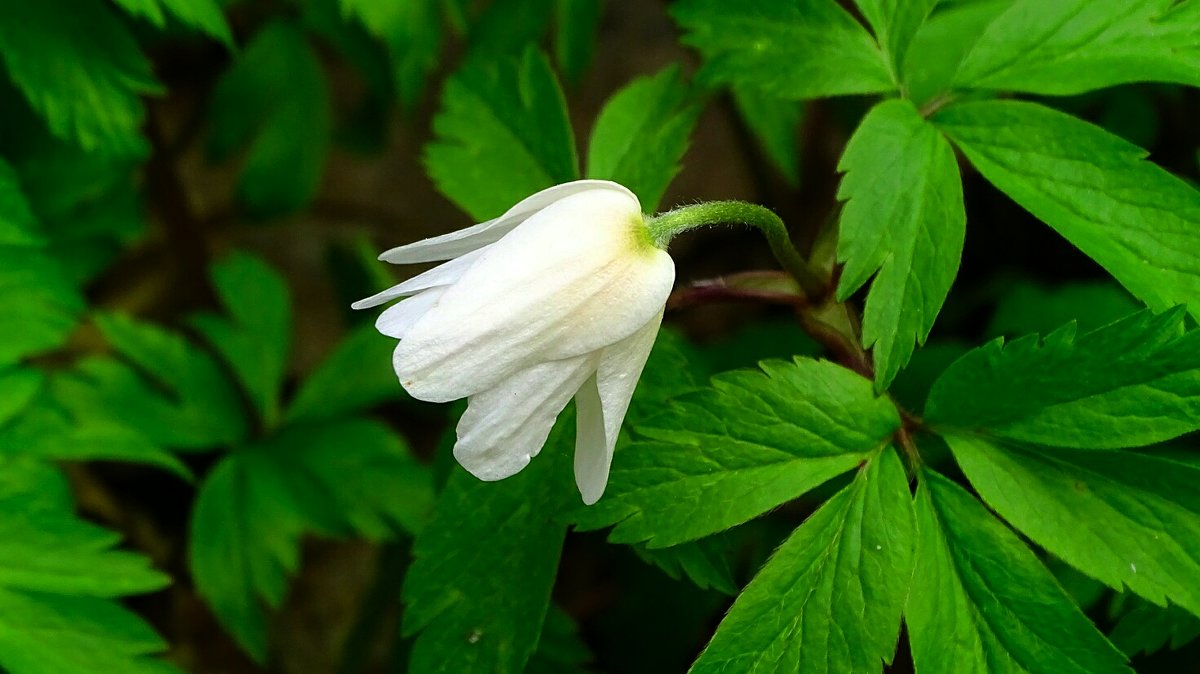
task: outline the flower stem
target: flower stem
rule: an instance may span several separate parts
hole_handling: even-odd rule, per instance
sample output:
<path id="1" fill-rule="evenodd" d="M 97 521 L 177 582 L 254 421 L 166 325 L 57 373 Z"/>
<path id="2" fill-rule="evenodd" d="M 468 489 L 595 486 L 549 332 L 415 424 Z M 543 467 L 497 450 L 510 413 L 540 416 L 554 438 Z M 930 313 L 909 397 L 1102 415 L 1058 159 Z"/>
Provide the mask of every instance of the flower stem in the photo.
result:
<path id="1" fill-rule="evenodd" d="M 772 252 L 784 269 L 795 278 L 810 300 L 820 300 L 826 292 L 828 286 L 810 267 L 791 242 L 785 223 L 772 211 L 762 206 L 740 201 L 715 201 L 682 207 L 658 215 L 646 217 L 646 226 L 656 246 L 664 248 L 675 235 L 698 227 L 725 224 L 744 224 L 758 229 L 766 238 Z"/>

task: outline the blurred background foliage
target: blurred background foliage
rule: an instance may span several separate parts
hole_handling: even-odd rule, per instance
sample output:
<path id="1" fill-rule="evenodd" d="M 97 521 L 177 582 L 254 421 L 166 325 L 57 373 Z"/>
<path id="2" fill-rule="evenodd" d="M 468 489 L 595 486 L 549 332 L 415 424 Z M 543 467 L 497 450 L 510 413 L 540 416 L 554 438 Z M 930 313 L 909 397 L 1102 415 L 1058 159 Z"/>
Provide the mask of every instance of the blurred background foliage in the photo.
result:
<path id="1" fill-rule="evenodd" d="M 571 510 L 576 493 L 551 477 L 561 450 L 487 496 L 446 457 L 453 411 L 406 399 L 389 368 L 392 343 L 347 306 L 393 280 L 374 260 L 375 251 L 492 217 L 526 193 L 582 176 L 615 178 L 636 187 L 647 211 L 705 199 L 745 199 L 775 208 L 809 249 L 835 214 L 836 160 L 869 102 L 863 97 L 798 103 L 750 86 L 728 89 L 691 79 L 702 59 L 682 43 L 666 2 L 621 0 L 41 0 L 0 3 L 0 562 L 0 669 L 13 674 L 331 672 L 459 671 L 446 659 L 481 637 L 464 626 L 493 623 L 521 649 L 540 639 L 528 672 L 682 672 L 709 637 L 734 592 L 823 495 L 819 493 L 715 538 L 663 550 L 606 544 L 597 533 L 570 533 L 532 505 Z M 916 405 L 945 364 L 985 337 L 1048 330 L 1067 320 L 1098 326 L 1135 306 L 1092 262 L 970 172 L 965 176 L 971 225 L 958 282 L 930 341 L 896 382 L 896 397 Z M 697 309 L 679 298 L 630 417 L 718 372 L 818 349 L 779 306 L 714 304 Z M 1151 150 L 1154 161 L 1192 180 L 1198 177 L 1197 91 L 1159 85 L 1123 87 L 1052 102 Z M 1102 590 L 1062 566 L 1061 581 L 1145 672 L 1173 672 L 1197 658 L 1195 620 Z M 682 283 L 773 264 L 763 242 L 739 232 L 717 231 L 681 239 L 673 249 Z M 993 1 L 944 2 L 955 27 L 985 15 Z M 494 573 L 526 583 L 487 597 L 470 579 Z M 463 543 L 498 548 L 478 558 Z M 938 23 L 917 40 L 943 39 Z M 540 626 L 547 592 L 555 602 Z"/>

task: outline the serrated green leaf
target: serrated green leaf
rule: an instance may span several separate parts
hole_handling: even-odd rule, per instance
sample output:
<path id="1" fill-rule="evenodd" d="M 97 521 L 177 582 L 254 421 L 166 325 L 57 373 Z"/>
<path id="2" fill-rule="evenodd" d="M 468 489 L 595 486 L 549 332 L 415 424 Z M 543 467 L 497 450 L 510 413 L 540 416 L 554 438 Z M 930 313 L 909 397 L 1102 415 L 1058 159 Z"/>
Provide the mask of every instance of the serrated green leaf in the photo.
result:
<path id="1" fill-rule="evenodd" d="M 101 151 L 107 154 L 143 155 L 148 148 L 140 133 L 144 112 L 139 96 L 161 92 L 149 62 L 141 53 L 133 36 L 102 0 L 46 0 L 37 2 L 4 2 L 0 8 L 0 54 L 10 77 L 58 137 L 79 143 L 84 149 Z"/>
<path id="2" fill-rule="evenodd" d="M 986 429 L 989 434 L 1019 441 L 1085 449 L 1134 447 L 1164 441 L 1200 427 L 1200 331 L 1182 334 L 1182 310 L 1155 315 L 1146 310 L 1076 338 L 1073 323 L 1063 327 L 1040 340 L 1034 334 L 1006 344 L 1000 339 L 972 351 L 949 367 L 934 385 L 926 407 L 926 420 L 935 427 Z"/>
<path id="3" fill-rule="evenodd" d="M 649 440 L 637 442 L 618 454 L 605 498 L 595 505 L 575 513 L 582 530 L 616 525 L 609 539 L 615 542 L 648 542 L 649 548 L 667 547 L 703 537 L 749 520 L 855 467 L 883 445 L 900 424 L 898 413 L 890 401 L 875 396 L 870 381 L 830 362 L 798 358 L 794 362 L 764 361 L 761 371 L 738 371 L 715 376 L 711 388 L 677 399 L 662 416 L 635 426 Z"/>
<path id="4" fill-rule="evenodd" d="M 286 282 L 277 272 L 260 259 L 245 253 L 233 253 L 212 266 L 211 279 L 228 316 L 200 312 L 191 318 L 191 323 L 229 365 L 268 426 L 274 425 L 279 417 L 279 394 L 288 358 L 291 338 L 291 305 Z"/>
<path id="5" fill-rule="evenodd" d="M 973 0 L 969 2 L 951 3 L 943 0 L 914 36 L 903 65 L 903 78 L 909 100 L 922 106 L 936 95 L 946 93 L 951 86 L 959 65 L 988 25 L 1000 14 L 1012 5 L 1013 0 Z"/>
<path id="6" fill-rule="evenodd" d="M 1005 284 L 1006 292 L 999 300 L 985 333 L 990 336 L 1012 336 L 1034 332 L 1049 332 L 1065 323 L 1074 321 L 1080 330 L 1087 332 L 1116 321 L 1138 310 L 1139 306 L 1127 292 L 1112 282 L 1077 282 L 1048 287 L 1026 280 L 1017 280 Z"/>
<path id="7" fill-rule="evenodd" d="M 644 561 L 657 567 L 672 579 L 679 580 L 685 576 L 700 589 L 712 589 L 728 595 L 736 595 L 738 590 L 734 580 L 729 557 L 733 554 L 728 537 L 716 535 L 666 548 L 649 548 L 643 543 L 631 545 L 635 553 Z"/>
<path id="8" fill-rule="evenodd" d="M 83 308 L 83 300 L 60 265 L 37 248 L 21 246 L 0 246 L 0 304 L 4 309 L 0 316 L 0 359 L 0 365 L 12 363 L 26 356 L 50 350 L 62 345 L 76 325 Z"/>
<path id="9" fill-rule="evenodd" d="M 396 87 L 402 102 L 410 108 L 419 100 L 429 74 L 437 66 L 442 44 L 441 3 L 436 0 L 412 0 L 380 2 L 376 0 L 339 0 L 344 15 L 356 17 L 366 27 L 367 31 L 387 46 Z"/>
<path id="10" fill-rule="evenodd" d="M 9 164 L 0 157 L 0 245 L 31 246 L 44 243 L 39 226 L 21 189 L 16 173 Z"/>
<path id="11" fill-rule="evenodd" d="M 587 177 L 612 180 L 626 186 L 638 196 L 644 211 L 654 214 L 668 185 L 681 168 L 680 161 L 689 144 L 690 136 L 699 115 L 700 106 L 687 103 L 688 90 L 678 66 L 669 66 L 653 76 L 639 78 L 624 87 L 609 99 L 597 118 L 588 147 Z"/>
<path id="12" fill-rule="evenodd" d="M 984 177 L 1099 263 L 1135 296 L 1157 311 L 1187 303 L 1194 315 L 1200 315 L 1200 191 L 1145 159 L 1145 152 L 1119 138 L 1074 117 L 1034 103 L 1014 101 L 983 101 L 954 105 L 939 112 L 934 119 Z"/>
<path id="13" fill-rule="evenodd" d="M 1161 608 L 1145 602 L 1136 602 L 1134 607 L 1123 614 L 1109 636 L 1110 640 L 1128 656 L 1132 658 L 1140 653 L 1150 654 L 1169 646 L 1172 650 L 1176 650 L 1200 637 L 1200 619 L 1179 608 L 1172 606 Z"/>
<path id="14" fill-rule="evenodd" d="M 439 497 L 430 522 L 413 544 L 414 561 L 405 580 L 403 634 L 416 635 L 408 672 L 493 672 L 497 674 L 519 674 L 534 651 L 546 612 L 566 530 L 558 515 L 574 495 L 567 451 L 574 424 L 564 417 L 555 427 L 541 456 L 517 475 L 500 482 L 485 483 L 456 468 Z"/>
<path id="15" fill-rule="evenodd" d="M 215 86 L 210 105 L 211 127 L 210 151 L 220 159 L 246 143 L 249 147 L 238 188 L 238 196 L 254 214 L 266 216 L 290 213 L 305 207 L 315 195 L 322 177 L 332 132 L 332 112 L 328 84 L 320 63 L 300 28 L 290 23 L 276 20 L 259 31 Z"/>
<path id="16" fill-rule="evenodd" d="M 844 265 L 836 293 L 843 300 L 876 275 L 867 297 L 862 328 L 863 345 L 872 349 L 878 388 L 885 389 L 911 357 L 915 343 L 924 344 L 957 273 L 965 232 L 965 209 L 957 162 L 948 141 L 932 126 L 925 122 L 911 102 L 892 99 L 873 108 L 850 141 L 837 168 L 845 173 L 837 196 L 847 201 L 840 217 L 837 257 Z"/>
<path id="17" fill-rule="evenodd" d="M 866 30 L 834 0 L 749 0 L 733 3 L 722 0 L 682 0 L 673 4 L 672 15 L 685 31 L 684 41 L 701 52 L 706 61 L 700 77 L 709 81 L 753 88 L 794 100 L 853 94 L 885 93 L 895 88 L 886 58 Z"/>
<path id="18" fill-rule="evenodd" d="M 555 23 L 554 44 L 556 60 L 567 81 L 571 83 L 578 83 L 587 69 L 591 64 L 604 6 L 603 0 L 555 0 Z"/>
<path id="19" fill-rule="evenodd" d="M 918 541 L 914 574 L 905 613 L 916 674 L 1132 674 L 1123 657 L 1084 616 L 1033 553 L 1009 529 L 989 515 L 986 509 L 961 487 L 929 470 L 923 472 L 916 499 Z"/>
<path id="20" fill-rule="evenodd" d="M 509 58 L 472 60 L 447 82 L 441 100 L 441 108 L 433 123 L 436 139 L 425 147 L 425 161 L 429 174 L 441 192 L 479 221 L 494 217 L 527 196 L 552 185 L 575 180 L 579 176 L 573 136 L 563 94 L 546 58 L 531 48 L 520 61 Z"/>
<path id="21" fill-rule="evenodd" d="M 262 663 L 267 653 L 267 625 L 262 606 L 272 609 L 280 607 L 289 578 L 298 568 L 301 537 L 306 534 L 357 535 L 383 540 L 399 527 L 412 531 L 422 527 L 433 495 L 429 471 L 411 458 L 402 442 L 383 425 L 361 419 L 326 424 L 290 426 L 260 445 L 243 447 L 222 461 L 202 485 L 193 513 L 190 541 L 190 565 L 198 588 L 222 623 L 253 658 Z"/>
<path id="22" fill-rule="evenodd" d="M 165 28 L 167 15 L 172 16 L 184 25 L 197 29 L 216 39 L 229 47 L 233 47 L 233 37 L 222 13 L 221 5 L 215 0 L 114 0 L 117 4 L 130 14 L 144 18 L 157 28 Z"/>
<path id="23" fill-rule="evenodd" d="M 240 402 L 237 389 L 212 356 L 196 347 L 176 333 L 118 314 L 101 314 L 96 316 L 97 327 L 122 360 L 107 358 L 85 358 L 71 371 L 54 377 L 55 398 L 71 413 L 75 424 L 92 428 L 118 424 L 138 433 L 157 445 L 174 449 L 208 449 L 233 444 L 245 438 L 248 432 L 246 414 Z"/>
<path id="24" fill-rule="evenodd" d="M 350 333 L 304 382 L 291 404 L 285 417 L 288 422 L 303 421 L 318 421 L 336 417 L 401 397 L 403 392 L 391 367 L 390 355 L 395 347 L 395 340 L 382 335 L 371 325 L 363 325 Z"/>
<path id="25" fill-rule="evenodd" d="M 1019 91 L 1053 95 L 1067 95 L 1130 82 L 1162 81 L 1200 86 L 1200 4 L 1194 0 L 1080 0 L 1018 0 L 989 25 L 960 66 L 954 81 L 958 86 Z"/>
<path id="26" fill-rule="evenodd" d="M 927 16 L 939 0 L 855 0 L 855 3 L 872 28 L 881 47 L 888 54 L 896 72 L 900 72 L 910 43 Z"/>
<path id="27" fill-rule="evenodd" d="M 804 106 L 799 102 L 786 99 L 746 87 L 733 87 L 734 102 L 746 125 L 761 145 L 767 156 L 783 175 L 790 185 L 796 186 L 800 179 L 800 132 L 799 128 L 804 116 Z"/>
<path id="28" fill-rule="evenodd" d="M 861 470 L 852 483 L 837 493 L 788 538 L 741 594 L 692 668 L 690 673 L 764 671 L 831 674 L 880 672 L 884 663 L 890 663 L 895 653 L 903 608 L 911 575 L 916 531 L 911 497 L 903 466 L 893 450 L 887 448 Z"/>
<path id="29" fill-rule="evenodd" d="M 944 435 L 962 469 L 984 501 L 1022 533 L 1075 568 L 1115 589 L 1127 588 L 1157 605 L 1165 606 L 1168 599 L 1200 617 L 1200 591 L 1195 582 L 1200 570 L 1200 469 L 1155 457 L 1126 452 L 1035 448 L 968 435 Z"/>

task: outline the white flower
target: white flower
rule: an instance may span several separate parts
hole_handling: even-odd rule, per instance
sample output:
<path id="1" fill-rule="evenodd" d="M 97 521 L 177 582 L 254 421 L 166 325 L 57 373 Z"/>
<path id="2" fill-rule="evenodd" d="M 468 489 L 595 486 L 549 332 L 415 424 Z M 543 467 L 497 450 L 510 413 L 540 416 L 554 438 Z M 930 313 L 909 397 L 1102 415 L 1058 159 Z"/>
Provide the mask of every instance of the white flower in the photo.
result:
<path id="1" fill-rule="evenodd" d="M 482 480 L 499 480 L 519 472 L 541 449 L 559 413 L 574 395 L 577 406 L 575 477 L 585 504 L 597 502 L 605 488 L 617 435 L 658 330 L 674 278 L 674 261 L 650 240 L 636 195 L 609 181 L 583 180 L 551 187 L 525 199 L 494 220 L 387 251 L 379 259 L 398 264 L 450 260 L 353 306 L 362 309 L 409 296 L 383 312 L 376 324 L 381 333 L 400 339 L 392 363 L 403 387 L 415 398 L 439 403 L 467 397 L 469 406 L 458 424 L 454 455 L 463 467 Z"/>

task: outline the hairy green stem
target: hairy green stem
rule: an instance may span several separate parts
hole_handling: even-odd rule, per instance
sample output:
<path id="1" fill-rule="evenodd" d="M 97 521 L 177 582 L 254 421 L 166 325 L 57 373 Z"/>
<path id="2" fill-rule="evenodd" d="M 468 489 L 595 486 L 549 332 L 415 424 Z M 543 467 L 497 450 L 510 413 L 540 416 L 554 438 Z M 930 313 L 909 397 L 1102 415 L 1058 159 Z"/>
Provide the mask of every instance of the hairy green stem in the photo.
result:
<path id="1" fill-rule="evenodd" d="M 828 286 L 809 266 L 793 245 L 784 222 L 772 211 L 762 206 L 740 201 L 714 201 L 678 208 L 668 212 L 646 218 L 646 226 L 655 245 L 664 249 L 673 237 L 685 231 L 699 227 L 723 224 L 743 224 L 756 228 L 765 236 L 773 254 L 787 272 L 795 278 L 810 300 L 820 300 L 826 291 Z"/>

